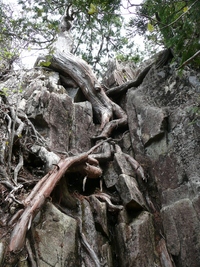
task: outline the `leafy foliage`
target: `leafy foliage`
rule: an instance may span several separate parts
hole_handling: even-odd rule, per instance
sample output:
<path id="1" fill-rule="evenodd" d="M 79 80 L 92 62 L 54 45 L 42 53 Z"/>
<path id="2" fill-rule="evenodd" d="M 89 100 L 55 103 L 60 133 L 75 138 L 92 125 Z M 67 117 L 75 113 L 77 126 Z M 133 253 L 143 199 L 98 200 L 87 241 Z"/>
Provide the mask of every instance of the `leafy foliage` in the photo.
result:
<path id="1" fill-rule="evenodd" d="M 152 41 L 157 44 L 163 44 L 167 47 L 171 47 L 173 49 L 174 55 L 181 58 L 181 63 L 182 63 L 195 54 L 200 48 L 200 41 L 199 43 L 200 34 L 199 30 L 200 26 L 200 19 L 199 15 L 200 11 L 200 1 L 196 0 L 178 1 L 170 0 L 166 1 L 156 0 L 151 1 L 149 0 L 145 0 L 143 4 L 137 11 L 137 17 L 135 20 L 131 20 L 129 24 L 129 28 L 131 27 L 135 29 L 138 33 L 146 36 L 146 38 Z M 198 66 L 200 62 L 200 59 L 197 56 L 194 61 Z"/>
<path id="2" fill-rule="evenodd" d="M 161 0 L 144 0 L 142 4 L 137 7 L 136 12 L 131 10 L 132 7 L 137 6 L 130 1 L 110 0 L 41 0 L 18 0 L 18 5 L 11 7 L 4 0 L 0 0 L 0 68 L 6 67 L 4 59 L 10 64 L 17 58 L 22 50 L 27 49 L 42 49 L 46 48 L 50 50 L 51 46 L 55 39 L 59 29 L 59 22 L 67 7 L 70 7 L 69 12 L 73 21 L 71 31 L 74 41 L 73 53 L 81 56 L 97 70 L 102 69 L 109 58 L 117 57 L 121 60 L 132 60 L 136 61 L 141 60 L 142 56 L 138 53 L 134 43 L 134 34 L 145 36 L 146 53 L 150 55 L 154 52 L 157 52 L 159 47 L 164 46 L 173 48 L 174 55 L 181 58 L 181 63 L 193 56 L 196 52 L 200 50 L 199 33 L 200 19 L 199 15 L 200 9 L 200 1 L 196 0 Z M 131 18 L 128 23 L 124 19 L 121 8 L 122 4 Z M 199 65 L 200 58 L 197 55 L 192 61 Z"/>
<path id="3" fill-rule="evenodd" d="M 12 64 L 19 56 L 19 47 L 22 47 L 20 41 L 21 41 L 20 37 L 17 41 L 15 32 L 16 32 L 20 31 L 19 26 L 15 21 L 14 16 L 15 15 L 13 11 L 9 6 L 5 4 L 0 0 L 0 78 L 11 68 Z"/>
<path id="4" fill-rule="evenodd" d="M 9 29 L 6 34 L 11 34 L 13 38 L 24 41 L 24 47 L 50 48 L 56 37 L 61 16 L 64 14 L 66 7 L 71 6 L 70 11 L 73 15 L 73 25 L 71 31 L 74 38 L 74 47 L 72 52 L 80 56 L 81 55 L 88 63 L 92 64 L 94 69 L 102 68 L 103 65 L 108 58 L 114 56 L 116 52 L 122 51 L 129 43 L 127 38 L 123 34 L 121 30 L 124 22 L 122 17 L 120 14 L 120 0 L 106 0 L 102 1 L 98 0 L 92 0 L 88 1 L 84 0 L 71 0 L 67 1 L 63 0 L 48 0 L 44 1 L 38 0 L 18 0 L 18 7 L 19 11 L 17 16 L 12 18 L 12 22 L 7 29 Z M 5 19 L 6 23 L 10 20 L 8 15 Z M 4 11 L 3 5 L 0 9 Z M 133 41 L 130 45 L 133 46 Z"/>

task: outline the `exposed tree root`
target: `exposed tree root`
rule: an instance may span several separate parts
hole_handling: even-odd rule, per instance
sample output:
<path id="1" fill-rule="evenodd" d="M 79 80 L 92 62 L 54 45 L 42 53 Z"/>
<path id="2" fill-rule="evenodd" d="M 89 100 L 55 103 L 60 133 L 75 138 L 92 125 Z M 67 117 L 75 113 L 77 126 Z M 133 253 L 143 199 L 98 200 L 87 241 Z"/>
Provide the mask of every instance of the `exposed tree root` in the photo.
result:
<path id="1" fill-rule="evenodd" d="M 81 239 L 82 243 L 86 249 L 92 260 L 94 262 L 94 266 L 99 267 L 103 266 L 101 265 L 99 260 L 96 254 L 92 248 L 87 241 L 87 240 L 83 232 L 80 231 Z"/>
<path id="2" fill-rule="evenodd" d="M 100 168 L 91 165 L 87 163 L 88 157 L 88 153 L 83 153 L 76 156 L 70 157 L 60 161 L 57 166 L 40 180 L 36 185 L 24 202 L 25 208 L 20 218 L 15 226 L 11 236 L 9 247 L 9 251 L 14 252 L 19 252 L 23 248 L 25 240 L 27 230 L 30 228 L 32 220 L 45 202 L 45 201 L 50 195 L 55 186 L 61 178 L 69 168 L 75 165 L 80 170 L 86 173 L 89 178 L 95 178 L 99 177 L 102 173 Z"/>
<path id="3" fill-rule="evenodd" d="M 66 51 L 56 51 L 52 58 L 50 67 L 55 70 L 60 72 L 63 75 L 69 75 L 76 81 L 78 85 L 81 89 L 86 98 L 92 105 L 95 114 L 98 120 L 101 124 L 100 129 L 102 131 L 100 135 L 95 138 L 97 139 L 106 138 L 110 136 L 111 132 L 117 127 L 123 126 L 127 124 L 127 116 L 121 107 L 109 99 L 101 86 L 95 76 L 90 67 L 86 62 L 70 53 Z M 114 122 L 112 118 L 116 118 Z"/>
<path id="4" fill-rule="evenodd" d="M 115 129 L 126 126 L 127 124 L 127 116 L 126 114 L 116 103 L 112 102 L 113 110 L 113 114 L 117 119 L 112 120 L 106 123 L 105 126 L 100 134 L 100 135 L 93 137 L 93 140 L 104 139 L 108 138 L 110 136 L 114 129 Z"/>
<path id="5" fill-rule="evenodd" d="M 10 242 L 9 247 L 9 251 L 17 253 L 23 248 L 26 236 L 27 230 L 31 227 L 31 223 L 33 219 L 37 213 L 41 208 L 45 202 L 45 201 L 50 195 L 55 186 L 61 178 L 67 171 L 70 172 L 76 171 L 80 172 L 85 175 L 89 178 L 97 178 L 101 176 L 102 172 L 98 165 L 98 160 L 92 157 L 96 154 L 90 155 L 95 149 L 104 144 L 103 150 L 108 149 L 108 145 L 104 145 L 109 143 L 108 142 L 102 141 L 91 149 L 86 153 L 79 154 L 79 155 L 60 160 L 60 162 L 37 183 L 27 198 L 23 202 L 25 209 L 18 214 L 20 217 L 15 226 L 12 233 Z M 112 204 L 108 196 L 108 195 L 102 194 L 94 195 L 107 203 L 109 209 L 114 210 L 118 210 L 122 209 L 122 206 L 117 206 Z M 128 160 L 137 172 L 144 178 L 143 171 L 138 163 L 128 155 L 124 154 Z M 103 151 L 103 155 L 97 154 L 97 158 L 101 158 L 108 154 Z M 117 152 L 121 152 L 120 147 L 116 146 Z M 18 217 L 15 216 L 12 221 L 16 221 Z M 110 151 L 109 153 L 108 153 L 110 158 Z M 110 150 L 110 144 L 109 147 Z"/>
<path id="6" fill-rule="evenodd" d="M 99 165 L 99 161 L 112 160 L 114 153 L 112 149 L 113 145 L 108 143 L 110 137 L 113 131 L 119 127 L 123 127 L 127 125 L 127 115 L 121 107 L 109 99 L 87 63 L 81 59 L 75 56 L 65 49 L 57 47 L 52 57 L 50 68 L 57 71 L 64 76 L 68 75 L 78 84 L 86 98 L 92 105 L 94 113 L 100 124 L 100 134 L 94 137 L 95 140 L 102 139 L 106 139 L 100 142 L 92 148 L 86 153 L 81 154 L 63 159 L 56 163 L 54 168 L 47 173 L 35 186 L 27 198 L 23 202 L 24 208 L 17 215 L 13 217 L 12 222 L 17 221 L 12 232 L 9 245 L 9 252 L 17 253 L 21 251 L 25 245 L 26 235 L 27 231 L 31 228 L 32 221 L 47 199 L 51 194 L 56 185 L 66 172 L 78 172 L 88 178 L 95 179 L 101 177 L 102 171 Z M 7 115 L 9 123 L 15 117 L 14 123 L 18 124 L 17 131 L 13 126 L 14 134 L 21 135 L 26 124 L 22 121 L 26 121 L 28 126 L 32 128 L 37 143 L 41 142 L 42 146 L 35 146 L 39 152 L 45 143 L 45 142 L 37 132 L 31 122 L 27 119 L 26 115 L 19 115 L 17 111 L 12 111 L 11 116 Z M 96 266 L 101 266 L 98 257 L 90 247 L 83 233 L 81 232 L 82 242 Z M 108 209 L 112 211 L 121 210 L 123 206 L 113 205 L 108 195 L 104 194 L 97 194 L 96 197 L 107 203 Z M 141 167 L 136 161 L 127 155 L 126 158 L 134 169 L 141 174 L 142 178 L 144 178 Z M 19 163 L 15 170 L 14 181 L 17 183 L 18 172 L 23 164 L 23 158 L 20 157 Z M 33 266 L 35 264 L 30 245 L 31 244 L 27 243 L 27 249 Z M 92 154 L 95 149 L 102 145 L 102 151 L 96 154 Z M 146 74 L 144 71 L 140 79 L 143 79 Z M 46 151 L 46 158 L 52 152 Z M 10 123 L 8 128 L 13 135 Z M 147 68 L 146 72 L 148 72 L 150 67 Z M 66 189 L 66 196 L 69 193 Z M 33 149 L 33 144 L 31 144 Z"/>
<path id="7" fill-rule="evenodd" d="M 111 198 L 108 194 L 102 193 L 98 193 L 100 194 L 94 194 L 94 196 L 107 204 L 107 206 L 108 210 L 112 212 L 115 211 L 119 211 L 123 209 L 123 206 L 121 205 L 115 205 L 111 202 Z"/>
<path id="8" fill-rule="evenodd" d="M 116 152 L 119 153 L 123 154 L 125 158 L 130 164 L 133 169 L 139 177 L 146 181 L 146 177 L 145 177 L 143 168 L 142 167 L 134 158 L 127 154 L 122 152 L 121 148 L 119 147 L 121 146 L 115 145 Z"/>
<path id="9" fill-rule="evenodd" d="M 19 162 L 14 171 L 14 180 L 17 185 L 17 180 L 18 174 L 20 170 L 23 166 L 23 157 L 22 152 L 19 156 Z"/>
<path id="10" fill-rule="evenodd" d="M 29 259 L 31 263 L 31 267 L 37 267 L 37 264 L 34 258 L 34 253 L 33 253 L 29 239 L 27 237 L 26 242 L 26 247 L 28 254 Z"/>

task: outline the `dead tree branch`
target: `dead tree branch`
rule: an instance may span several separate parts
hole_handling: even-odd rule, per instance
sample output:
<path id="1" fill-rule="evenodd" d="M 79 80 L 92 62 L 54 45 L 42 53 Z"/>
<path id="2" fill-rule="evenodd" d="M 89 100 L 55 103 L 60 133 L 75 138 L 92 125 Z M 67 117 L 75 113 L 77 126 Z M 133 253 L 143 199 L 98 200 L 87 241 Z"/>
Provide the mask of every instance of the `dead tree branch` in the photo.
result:
<path id="1" fill-rule="evenodd" d="M 156 58 L 153 63 L 149 64 L 146 68 L 143 69 L 136 79 L 137 80 L 132 80 L 125 83 L 119 86 L 114 87 L 106 91 L 107 96 L 116 97 L 122 94 L 127 92 L 128 89 L 137 87 L 141 84 L 148 73 L 153 66 L 154 64 L 155 66 L 155 68 L 159 68 L 165 65 L 173 56 L 171 49 L 165 49 L 157 54 L 156 57 Z"/>
<path id="2" fill-rule="evenodd" d="M 181 64 L 182 65 L 178 67 L 178 70 L 182 68 L 183 67 L 188 64 L 195 58 L 200 54 L 200 50 L 198 51 L 192 56 L 184 62 Z"/>

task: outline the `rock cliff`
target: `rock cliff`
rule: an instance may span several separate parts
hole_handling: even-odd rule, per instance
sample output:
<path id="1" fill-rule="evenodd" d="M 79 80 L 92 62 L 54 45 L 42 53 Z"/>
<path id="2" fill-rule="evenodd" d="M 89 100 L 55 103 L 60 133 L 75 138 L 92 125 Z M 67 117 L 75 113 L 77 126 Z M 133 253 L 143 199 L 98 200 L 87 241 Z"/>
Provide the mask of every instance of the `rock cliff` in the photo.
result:
<path id="1" fill-rule="evenodd" d="M 76 166 L 65 173 L 30 224 L 25 235 L 25 243 L 22 249 L 14 254 L 8 252 L 7 248 L 13 228 L 20 217 L 14 216 L 21 210 L 24 200 L 39 180 L 52 169 L 56 167 L 60 159 L 88 151 L 96 143 L 92 137 L 96 135 L 100 127 L 94 115 L 91 103 L 87 101 L 77 85 L 70 83 L 71 79 L 62 77 L 62 73 L 40 68 L 23 73 L 17 72 L 1 83 L 1 122 L 0 126 L 1 142 L 0 188 L 1 196 L 0 221 L 1 225 L 0 258 L 1 266 L 58 266 L 66 266 L 149 267 L 199 267 L 200 259 L 200 197 L 199 193 L 200 183 L 200 98 L 200 76 L 198 72 L 186 67 L 181 74 L 176 69 L 176 63 L 159 68 L 152 66 L 141 85 L 129 89 L 127 93 L 113 99 L 127 112 L 128 125 L 114 130 L 110 138 L 106 139 L 94 152 L 94 158 L 98 159 L 102 173 L 101 177 L 94 179 L 87 178 Z M 119 84 L 120 76 L 124 78 L 127 70 L 115 65 L 110 72 L 113 76 L 103 80 L 109 88 L 114 81 Z M 113 78 L 116 69 L 118 73 L 118 81 Z M 23 157 L 23 164 L 19 164 Z"/>

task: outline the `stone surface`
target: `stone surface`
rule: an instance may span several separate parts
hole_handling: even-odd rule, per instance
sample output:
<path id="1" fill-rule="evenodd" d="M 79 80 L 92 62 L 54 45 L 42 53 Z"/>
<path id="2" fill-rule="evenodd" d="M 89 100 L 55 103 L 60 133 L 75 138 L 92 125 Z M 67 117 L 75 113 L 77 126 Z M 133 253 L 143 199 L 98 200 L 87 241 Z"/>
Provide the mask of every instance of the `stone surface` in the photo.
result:
<path id="1" fill-rule="evenodd" d="M 47 77 L 45 75 L 37 77 L 37 81 L 29 83 L 28 89 L 24 92 L 24 96 L 26 99 L 26 112 L 29 118 L 33 121 L 36 128 L 48 142 L 50 147 L 54 151 L 60 151 L 67 152 L 72 149 L 76 148 L 80 151 L 87 151 L 90 147 L 90 138 L 94 133 L 93 114 L 91 104 L 88 102 L 73 103 L 71 97 L 68 96 L 67 91 L 62 92 L 62 94 L 57 94 L 60 87 L 59 83 L 59 79 L 56 72 L 54 76 L 51 71 L 51 75 Z M 81 132 L 82 138 L 79 137 Z M 87 135 L 89 131 L 91 135 Z"/>
<path id="2" fill-rule="evenodd" d="M 77 228 L 77 221 L 71 217 L 66 215 L 62 213 L 56 208 L 52 204 L 48 203 L 44 209 L 44 211 L 41 216 L 41 220 L 40 221 L 35 228 L 33 235 L 35 240 L 37 240 L 35 249 L 39 259 L 38 265 L 46 267 L 51 266 L 57 266 L 55 267 L 64 266 L 72 266 L 70 267 L 78 266 L 79 262 L 77 246 L 77 241 L 76 237 L 78 229 Z"/>
<path id="3" fill-rule="evenodd" d="M 163 220 L 164 234 L 166 237 L 166 245 L 169 252 L 173 257 L 175 266 L 189 266 L 198 267 L 200 251 L 199 242 L 199 216 L 198 212 L 199 194 L 199 181 L 200 143 L 199 128 L 198 124 L 192 122 L 193 116 L 199 119 L 196 114 L 191 115 L 190 107 L 194 105 L 198 95 L 187 82 L 187 74 L 180 78 L 175 71 L 168 66 L 163 69 L 166 74 L 161 76 L 153 68 L 149 73 L 141 86 L 135 90 L 129 90 L 127 96 L 127 111 L 132 144 L 135 154 L 135 158 L 140 160 L 141 165 L 144 158 L 144 164 L 148 164 L 149 180 L 147 181 L 155 187 L 153 195 L 151 188 L 147 186 L 148 190 L 155 205 L 161 205 L 161 212 Z"/>
<path id="4" fill-rule="evenodd" d="M 107 210 L 106 203 L 104 202 L 99 201 L 96 197 L 92 196 L 90 196 L 90 202 L 92 205 L 93 212 L 94 216 L 94 220 L 97 227 L 98 224 L 99 229 L 102 233 L 108 237 L 109 236 L 109 232 L 107 216 Z"/>
<path id="5" fill-rule="evenodd" d="M 138 187 L 137 181 L 132 177 L 128 175 L 124 174 L 120 174 L 119 177 L 118 181 L 116 185 L 117 191 L 118 191 L 121 198 L 125 207 L 130 210 L 134 210 L 134 211 L 146 209 L 145 202 L 141 192 L 140 191 Z"/>
<path id="6" fill-rule="evenodd" d="M 192 202 L 188 199 L 183 199 L 178 201 L 173 204 L 166 207 L 161 210 L 162 215 L 163 219 L 163 225 L 166 237 L 167 245 L 169 252 L 174 258 L 175 262 L 179 267 L 179 262 L 181 262 L 181 266 L 185 267 L 188 266 L 197 266 L 200 261 L 200 253 L 199 255 L 200 247 L 200 235 L 199 231 L 200 223 L 198 216 L 193 206 Z"/>
<path id="7" fill-rule="evenodd" d="M 4 264 L 3 263 L 4 254 L 5 252 L 4 253 L 5 249 L 5 245 L 1 242 L 0 243 L 0 265 Z"/>
<path id="8" fill-rule="evenodd" d="M 108 228 L 106 211 L 106 207 L 105 203 L 101 203 L 96 199 L 93 196 L 90 202 L 84 200 L 82 203 L 82 223 L 83 221 L 82 228 L 82 233 L 86 239 L 85 243 L 82 236 L 82 245 L 81 249 L 82 253 L 82 262 L 83 266 L 100 266 L 105 265 L 109 267 L 112 267 L 112 252 L 111 247 L 109 243 Z"/>
<path id="9" fill-rule="evenodd" d="M 110 161 L 105 169 L 103 177 L 104 180 L 107 188 L 113 187 L 117 183 L 118 179 L 118 174 L 115 169 L 114 166 L 115 165 L 113 161 Z"/>
<path id="10" fill-rule="evenodd" d="M 89 150 L 91 146 L 91 138 L 95 133 L 95 129 L 93 121 L 93 116 L 92 107 L 90 103 L 91 102 L 86 101 L 85 102 L 75 103 L 74 106 L 74 112 L 72 122 L 73 120 L 73 125 L 71 135 L 70 144 L 70 148 L 73 149 L 73 148 L 78 149 L 83 152 Z"/>
<path id="11" fill-rule="evenodd" d="M 155 249 L 154 236 L 154 232 L 152 218 L 151 214 L 147 212 L 143 212 L 137 217 L 132 219 L 129 224 L 123 222 L 119 223 L 116 227 L 116 235 L 117 243 L 119 247 L 119 267 L 133 266 L 138 267 L 144 266 L 142 267 L 157 266 L 162 266 L 158 264 L 158 260 L 156 256 Z"/>
<path id="12" fill-rule="evenodd" d="M 115 153 L 114 158 L 114 165 L 117 173 L 122 174 L 124 174 L 132 176 L 134 175 L 132 168 L 130 164 L 125 158 L 125 156 L 121 153 Z"/>
<path id="13" fill-rule="evenodd" d="M 159 251 L 161 265 L 164 267 L 175 267 L 175 265 L 171 255 L 169 253 L 167 249 L 165 240 L 163 239 L 162 238 L 159 242 L 158 247 L 158 253 Z"/>
<path id="14" fill-rule="evenodd" d="M 140 179 L 127 161 L 123 154 L 113 150 L 108 159 L 99 163 L 102 169 L 103 192 L 99 191 L 100 179 L 87 179 L 86 192 L 82 190 L 84 177 L 79 173 L 65 174 L 49 200 L 58 204 L 59 211 L 54 205 L 47 201 L 41 213 L 33 222 L 32 227 L 27 236 L 32 241 L 31 246 L 34 256 L 41 266 L 63 266 L 92 267 L 97 266 L 120 267 L 199 267 L 200 257 L 200 175 L 199 94 L 198 88 L 199 74 L 194 70 L 183 71 L 181 78 L 172 64 L 159 69 L 152 68 L 141 85 L 137 88 L 131 88 L 123 98 L 122 103 L 126 108 L 128 119 L 128 131 L 124 132 L 118 129 L 114 131 L 111 142 L 107 141 L 107 146 L 121 147 L 121 151 L 134 157 L 144 169 L 147 182 Z M 78 95 L 76 85 L 69 85 L 68 91 L 61 85 L 62 80 L 57 72 L 47 71 L 39 69 L 24 74 L 17 74 L 6 81 L 0 84 L 0 88 L 8 87 L 10 96 L 9 101 L 14 106 L 19 98 L 19 110 L 29 118 L 35 129 L 40 135 L 36 138 L 33 128 L 27 124 L 22 133 L 28 132 L 32 136 L 31 143 L 27 145 L 23 170 L 19 174 L 19 183 L 27 177 L 27 185 L 32 174 L 36 173 L 35 178 L 40 179 L 40 171 L 44 176 L 46 172 L 45 160 L 30 148 L 36 145 L 43 145 L 52 165 L 54 158 L 70 156 L 90 149 L 93 144 L 92 138 L 100 127 L 96 125 L 91 104 L 80 97 L 77 104 L 75 95 Z M 5 183 L 6 172 L 5 166 L 7 151 L 8 129 L 7 124 L 9 120 L 1 113 L 0 135 L 2 140 L 2 153 L 0 163 L 1 182 Z M 11 174 L 17 164 L 21 145 L 26 141 L 22 138 L 16 138 L 14 144 Z M 2 234 L 5 226 L 3 214 L 8 210 L 6 220 L 11 218 L 10 210 L 17 210 L 15 202 L 13 206 L 0 205 Z M 58 188 L 67 189 L 67 194 L 75 203 L 73 209 L 63 201 L 64 193 L 59 192 Z M 111 83 L 121 83 L 123 76 L 120 69 L 117 74 L 110 73 Z M 5 200 L 10 190 L 1 183 L 1 201 Z M 109 209 L 107 204 L 100 195 L 105 197 L 114 205 L 123 206 L 123 209 Z M 19 79 L 24 90 L 20 97 L 14 93 L 14 89 L 19 85 Z M 30 257 L 25 261 L 20 261 L 19 266 L 29 266 Z M 15 198 L 23 200 L 24 187 Z M 0 258 L 3 259 L 4 247 L 0 246 Z M 27 254 L 25 249 L 18 259 L 24 259 Z M 10 116 L 9 108 L 4 106 L 1 111 L 6 110 Z M 130 66 L 125 69 L 128 78 Z M 2 244 L 7 244 L 7 240 L 2 239 Z M 70 90 L 75 90 L 74 94 L 69 94 Z M 26 122 L 26 118 L 22 116 L 21 120 Z M 3 107 L 3 97 L 0 103 Z M 5 267 L 13 265 L 8 263 Z"/>

